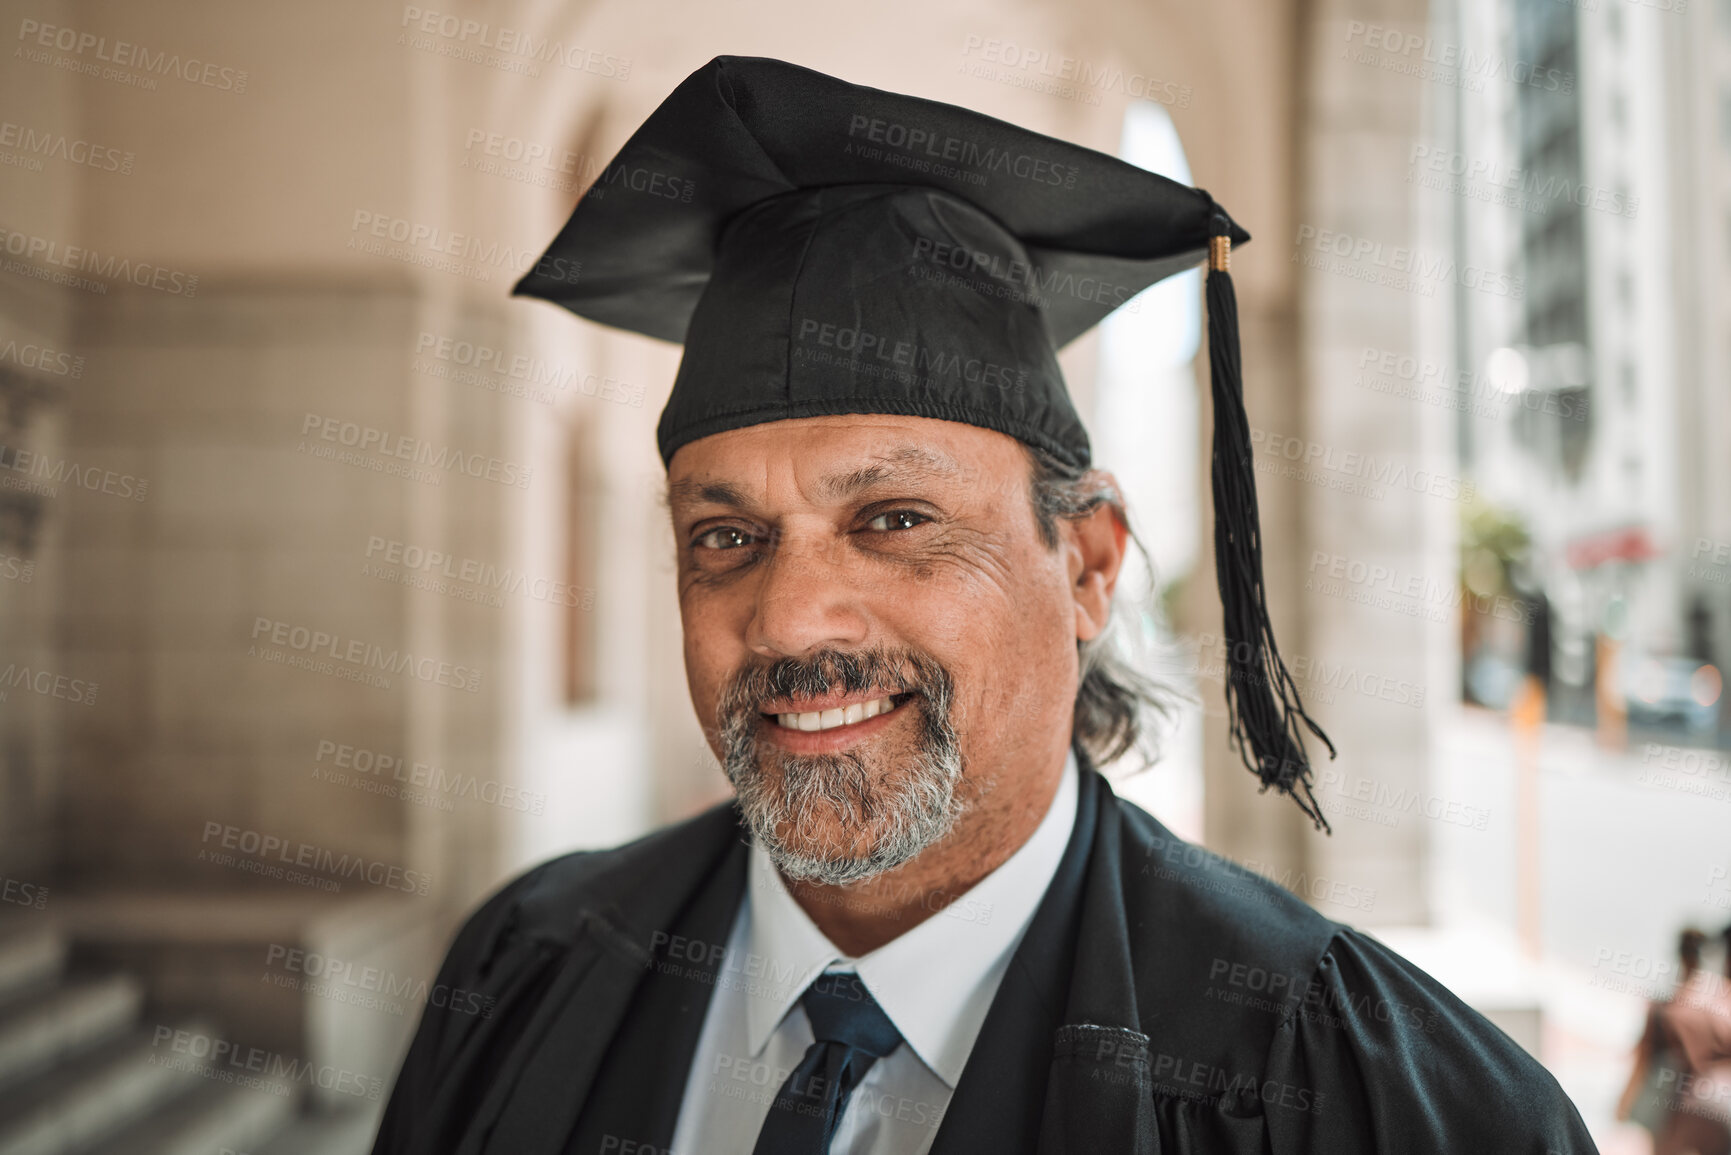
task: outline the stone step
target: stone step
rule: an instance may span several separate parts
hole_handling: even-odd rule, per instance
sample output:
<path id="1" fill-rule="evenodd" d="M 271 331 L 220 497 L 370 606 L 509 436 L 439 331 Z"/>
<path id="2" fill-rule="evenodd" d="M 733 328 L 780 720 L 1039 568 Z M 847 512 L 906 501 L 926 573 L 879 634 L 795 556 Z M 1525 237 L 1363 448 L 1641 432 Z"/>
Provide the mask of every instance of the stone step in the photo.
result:
<path id="1" fill-rule="evenodd" d="M 129 975 L 115 975 L 66 983 L 35 994 L 22 994 L 0 1007 L 0 1089 L 45 1070 L 59 1061 L 124 1032 L 136 1019 L 144 1000 L 141 984 Z"/>
<path id="2" fill-rule="evenodd" d="M 372 1148 L 382 1114 L 383 1103 L 360 1109 L 347 1109 L 332 1113 L 310 1115 L 299 1119 L 274 1140 L 265 1146 L 253 1149 L 250 1155 L 368 1155 Z"/>
<path id="3" fill-rule="evenodd" d="M 257 1152 L 288 1126 L 295 1113 L 296 1098 L 267 1091 L 201 1079 L 204 1085 L 186 1092 L 149 1117 L 126 1127 L 124 1133 L 85 1151 L 82 1155 L 215 1155 Z"/>
<path id="4" fill-rule="evenodd" d="M 110 1041 L 15 1086 L 0 1095 L 0 1155 L 72 1155 L 114 1135 L 172 1099 L 205 1082 L 198 1075 L 169 1064 L 172 1055 L 156 1045 L 152 1029 L 139 1029 Z M 201 1020 L 179 1024 L 188 1031 L 209 1036 L 213 1029 Z"/>
<path id="5" fill-rule="evenodd" d="M 52 985 L 63 968 L 67 947 L 64 937 L 48 926 L 0 928 L 0 1002 L 5 1002 Z"/>

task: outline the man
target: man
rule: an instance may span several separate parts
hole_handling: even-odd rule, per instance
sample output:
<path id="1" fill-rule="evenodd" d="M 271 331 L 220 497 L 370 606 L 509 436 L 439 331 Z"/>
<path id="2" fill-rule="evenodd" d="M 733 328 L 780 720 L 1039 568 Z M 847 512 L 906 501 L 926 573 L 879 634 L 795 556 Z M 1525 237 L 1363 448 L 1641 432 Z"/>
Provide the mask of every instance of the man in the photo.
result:
<path id="1" fill-rule="evenodd" d="M 389 1102 L 377 1152 L 639 1153 L 1272 1152 L 1585 1152 L 1593 1149 L 1578 1116 L 1551 1077 L 1502 1034 L 1410 964 L 1268 883 L 1179 840 L 1114 793 L 1095 768 L 1131 746 L 1148 692 L 1106 643 L 1128 530 L 1111 475 L 1091 468 L 1087 438 L 1057 369 L 1056 350 L 1147 285 L 1208 255 L 1218 564 L 1229 647 L 1233 731 L 1249 767 L 1323 823 L 1309 792 L 1305 716 L 1266 619 L 1227 249 L 1249 237 L 1206 195 L 1102 155 L 953 107 L 858 87 L 777 61 L 720 57 L 687 79 L 632 138 L 519 289 L 594 319 L 685 344 L 685 355 L 657 433 L 668 476 L 689 692 L 737 799 L 628 846 L 545 863 L 493 896 L 458 934 L 439 979 L 497 1000 L 490 1019 L 425 1016 Z"/>

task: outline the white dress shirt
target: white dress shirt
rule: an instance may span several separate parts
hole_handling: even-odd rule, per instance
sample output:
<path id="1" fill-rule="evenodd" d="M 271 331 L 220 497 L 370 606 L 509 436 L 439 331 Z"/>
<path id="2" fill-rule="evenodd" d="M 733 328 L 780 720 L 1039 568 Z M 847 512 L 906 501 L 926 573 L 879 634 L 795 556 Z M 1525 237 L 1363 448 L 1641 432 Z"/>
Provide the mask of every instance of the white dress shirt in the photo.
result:
<path id="1" fill-rule="evenodd" d="M 903 1043 L 875 1063 L 850 1098 L 830 1149 L 831 1155 L 926 1155 L 1014 951 L 1055 873 L 1073 828 L 1077 806 L 1078 769 L 1072 752 L 1052 802 L 1035 832 L 1008 860 L 956 901 L 895 939 L 857 959 L 846 956 L 818 929 L 790 893 L 764 850 L 752 844 L 746 893 L 733 924 L 716 986 L 694 1054 L 672 1143 L 674 1155 L 750 1155 L 774 1097 L 815 1039 L 799 998 L 825 970 L 853 970 L 902 1035 Z"/>

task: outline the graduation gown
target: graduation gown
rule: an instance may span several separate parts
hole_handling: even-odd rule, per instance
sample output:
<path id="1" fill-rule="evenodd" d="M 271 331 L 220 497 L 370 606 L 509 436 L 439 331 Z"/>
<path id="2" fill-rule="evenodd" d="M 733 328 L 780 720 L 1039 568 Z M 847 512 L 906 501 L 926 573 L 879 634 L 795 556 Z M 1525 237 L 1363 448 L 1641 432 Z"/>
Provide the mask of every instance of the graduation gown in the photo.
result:
<path id="1" fill-rule="evenodd" d="M 1000 987 L 933 1142 L 932 1155 L 974 1152 L 1280 1155 L 1299 1153 L 1578 1155 L 1596 1151 L 1577 1112 L 1550 1075 L 1507 1036 L 1418 969 L 1372 939 L 1322 916 L 1281 887 L 1172 835 L 1153 817 L 1116 796 L 1078 748 L 1082 779 L 1072 840 Z M 548 1155 L 634 1151 L 655 1155 L 668 1144 L 704 1012 L 715 981 L 742 981 L 720 949 L 745 889 L 748 834 L 731 802 L 617 849 L 571 854 L 527 871 L 488 900 L 458 933 L 437 981 L 493 1000 L 488 1017 L 428 1006 L 402 1067 L 382 1122 L 374 1155 Z"/>

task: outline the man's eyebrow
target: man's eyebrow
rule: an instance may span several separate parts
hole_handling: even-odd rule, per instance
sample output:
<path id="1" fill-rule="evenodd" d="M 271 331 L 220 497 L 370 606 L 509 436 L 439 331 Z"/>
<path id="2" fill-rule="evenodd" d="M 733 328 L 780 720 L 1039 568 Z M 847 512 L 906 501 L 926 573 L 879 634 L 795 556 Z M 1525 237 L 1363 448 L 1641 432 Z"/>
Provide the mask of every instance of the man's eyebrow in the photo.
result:
<path id="1" fill-rule="evenodd" d="M 949 480 L 961 476 L 964 471 L 960 465 L 945 454 L 918 445 L 906 444 L 869 459 L 870 464 L 825 475 L 815 483 L 816 495 L 824 501 L 841 501 L 863 489 L 886 481 L 903 480 Z M 756 503 L 739 488 L 727 482 L 683 479 L 668 485 L 667 502 L 669 506 L 708 503 L 748 509 Z"/>
<path id="2" fill-rule="evenodd" d="M 743 491 L 729 483 L 718 481 L 703 482 L 691 479 L 683 479 L 669 484 L 666 501 L 669 506 L 708 503 L 747 508 L 753 504 Z"/>

